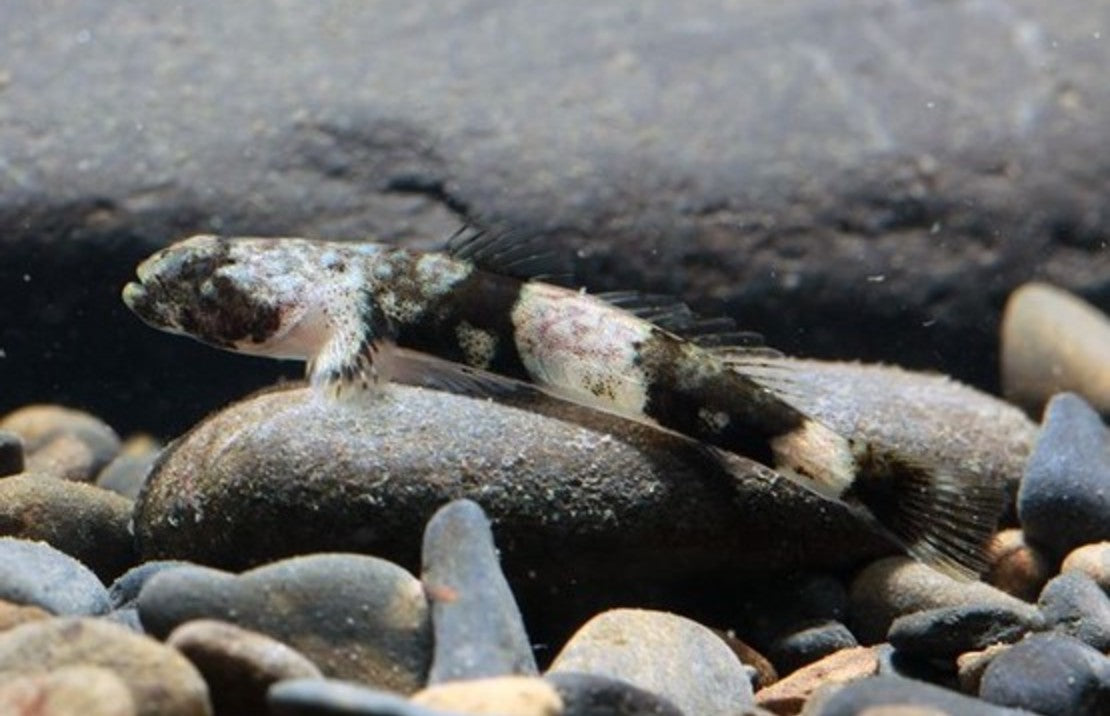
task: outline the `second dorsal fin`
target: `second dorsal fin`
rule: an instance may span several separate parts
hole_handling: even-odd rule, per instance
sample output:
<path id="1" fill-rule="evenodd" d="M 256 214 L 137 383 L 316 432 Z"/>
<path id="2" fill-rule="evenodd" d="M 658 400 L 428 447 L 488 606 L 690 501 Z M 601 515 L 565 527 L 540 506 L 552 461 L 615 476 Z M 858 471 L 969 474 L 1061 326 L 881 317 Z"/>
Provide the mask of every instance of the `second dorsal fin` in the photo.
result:
<path id="1" fill-rule="evenodd" d="M 663 329 L 706 349 L 727 351 L 730 355 L 744 353 L 762 356 L 780 356 L 779 352 L 764 346 L 762 334 L 739 329 L 733 319 L 726 317 L 701 317 L 684 303 L 666 294 L 645 293 L 634 291 L 615 291 L 595 294 L 599 298 Z"/>
<path id="2" fill-rule="evenodd" d="M 482 270 L 525 280 L 536 280 L 562 285 L 570 285 L 574 276 L 570 256 L 565 250 L 557 250 L 551 246 L 549 238 L 534 232 L 496 227 L 483 227 L 469 223 L 456 231 L 446 242 L 445 251 L 453 257 L 469 261 Z"/>

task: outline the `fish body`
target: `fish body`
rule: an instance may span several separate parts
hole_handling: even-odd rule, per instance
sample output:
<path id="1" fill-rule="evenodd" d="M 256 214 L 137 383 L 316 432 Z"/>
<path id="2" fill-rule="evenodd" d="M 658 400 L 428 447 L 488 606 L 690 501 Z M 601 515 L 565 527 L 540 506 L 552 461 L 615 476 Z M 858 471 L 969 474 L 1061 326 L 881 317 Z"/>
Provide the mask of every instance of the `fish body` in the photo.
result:
<path id="1" fill-rule="evenodd" d="M 422 253 L 380 244 L 283 239 L 198 236 L 170 246 L 144 261 L 123 294 L 125 303 L 148 324 L 232 351 L 307 361 L 309 383 L 328 394 L 358 393 L 412 370 L 450 371 L 452 366 L 531 384 L 558 398 L 665 428 L 710 446 L 761 462 L 825 497 L 849 505 L 926 562 L 956 576 L 972 576 L 983 568 L 982 547 L 992 531 L 1002 500 L 998 487 L 961 471 L 924 466 L 880 446 L 841 435 L 794 407 L 789 365 L 745 348 L 709 346 L 596 295 L 483 268 L 497 252 L 514 257 L 511 248 L 492 243 L 483 250 Z"/>

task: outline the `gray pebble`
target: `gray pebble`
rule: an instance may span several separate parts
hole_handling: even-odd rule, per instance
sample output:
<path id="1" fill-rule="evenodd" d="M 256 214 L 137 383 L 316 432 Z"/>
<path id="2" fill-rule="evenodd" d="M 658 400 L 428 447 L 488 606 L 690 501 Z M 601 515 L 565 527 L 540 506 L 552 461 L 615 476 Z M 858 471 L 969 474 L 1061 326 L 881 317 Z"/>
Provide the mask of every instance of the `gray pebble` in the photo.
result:
<path id="1" fill-rule="evenodd" d="M 822 573 L 800 572 L 746 586 L 739 598 L 735 611 L 738 631 L 755 644 L 766 647 L 777 638 L 798 628 L 802 623 L 843 622 L 848 614 L 848 596 L 846 587 L 841 579 Z"/>
<path id="2" fill-rule="evenodd" d="M 1080 714 L 1110 714 L 1110 660 L 1081 641 L 1062 634 L 1047 633 L 1034 635 L 1013 646 L 993 659 L 983 674 L 980 687 L 980 697 L 996 704 L 1026 709 L 1048 716 L 1072 716 Z"/>
<path id="3" fill-rule="evenodd" d="M 900 652 L 931 657 L 955 659 L 961 653 L 979 650 L 996 643 L 1013 643 L 1029 632 L 1040 628 L 1044 625 L 1038 614 L 1030 614 L 1028 610 L 1017 611 L 1000 606 L 971 604 L 925 610 L 899 617 L 892 623 L 888 635 L 889 642 Z"/>
<path id="4" fill-rule="evenodd" d="M 501 571 L 488 519 L 478 504 L 469 500 L 456 500 L 439 509 L 428 523 L 424 534 L 422 583 L 431 605 L 435 648 L 428 683 L 508 675 L 534 675 L 538 673 L 530 642 L 512 592 Z"/>
<path id="5" fill-rule="evenodd" d="M 858 646 L 857 640 L 843 623 L 836 621 L 823 621 L 797 625 L 795 629 L 781 635 L 770 644 L 767 650 L 767 655 L 780 675 L 786 675 L 804 666 L 842 649 Z"/>
<path id="6" fill-rule="evenodd" d="M 429 612 L 420 582 L 399 566 L 374 557 L 351 554 L 314 554 L 275 562 L 237 575 L 209 568 L 183 567 L 162 571 L 150 578 L 139 593 L 138 604 L 141 621 L 152 634 L 163 637 L 185 621 L 204 618 L 219 619 L 271 636 L 302 652 L 330 677 L 356 680 L 374 686 L 409 694 L 423 686 L 431 656 L 432 640 Z"/>
<path id="7" fill-rule="evenodd" d="M 429 708 L 415 704 L 393 693 L 371 688 L 363 684 L 331 679 L 294 679 L 278 682 L 270 687 L 266 698 L 272 716 L 465 716 L 460 714 Z"/>
<path id="8" fill-rule="evenodd" d="M 564 716 L 685 716 L 680 710 L 661 696 L 644 690 L 622 680 L 593 674 L 569 672 L 548 673 L 545 677 L 556 689 L 563 701 L 564 707 Z"/>
<path id="9" fill-rule="evenodd" d="M 9 430 L 0 430 L 0 477 L 5 477 L 23 472 L 25 465 L 23 441 L 17 433 Z"/>
<path id="10" fill-rule="evenodd" d="M 1049 626 L 1062 633 L 1075 637 L 1099 651 L 1110 651 L 1110 597 L 1089 577 L 1079 572 L 1069 572 L 1051 579 L 1042 592 L 1038 603 Z"/>
<path id="11" fill-rule="evenodd" d="M 96 485 L 131 499 L 137 498 L 150 471 L 159 456 L 158 451 L 141 454 L 120 454 L 104 467 L 97 476 Z"/>
<path id="12" fill-rule="evenodd" d="M 84 563 L 106 584 L 137 562 L 131 528 L 132 501 L 111 492 L 86 484 L 33 473 L 24 473 L 0 479 L 0 525 L 4 525 L 6 535 L 23 539 L 44 541 Z"/>
<path id="13" fill-rule="evenodd" d="M 706 627 L 682 617 L 662 612 L 628 609 L 614 609 L 594 617 L 574 634 L 553 661 L 548 673 L 577 672 L 599 675 L 622 680 L 663 697 L 686 714 L 742 714 L 745 708 L 755 704 L 748 672 L 724 642 Z"/>
<path id="14" fill-rule="evenodd" d="M 56 615 L 95 615 L 107 613 L 111 606 L 106 588 L 91 571 L 77 560 L 45 543 L 2 537 L 0 541 L 0 598 L 14 603 L 36 605 Z"/>
<path id="15" fill-rule="evenodd" d="M 173 560 L 159 560 L 146 562 L 135 566 L 114 580 L 109 587 L 109 594 L 113 608 L 117 609 L 134 606 L 144 584 L 157 573 L 170 569 L 186 566 L 198 566 L 188 562 Z"/>
<path id="16" fill-rule="evenodd" d="M 963 605 L 996 606 L 1036 620 L 1036 608 L 995 588 L 980 582 L 969 583 L 958 581 L 906 557 L 893 557 L 878 561 L 864 568 L 853 582 L 850 589 L 851 615 L 850 625 L 861 644 L 877 643 L 885 639 L 891 624 L 897 617 L 928 609 Z"/>
<path id="17" fill-rule="evenodd" d="M 1110 434 L 1097 413 L 1077 395 L 1065 393 L 1056 396 L 1048 404 L 1034 451 L 1028 461 L 1018 495 L 1018 513 L 1027 539 L 1044 547 L 1055 557 L 1060 558 L 1078 546 L 1110 538 Z"/>
<path id="18" fill-rule="evenodd" d="M 1032 716 L 1027 712 L 1001 707 L 925 682 L 894 676 L 878 676 L 854 682 L 819 695 L 806 707 L 805 716 L 859 716 L 866 713 L 916 716 Z M 920 707 L 920 711 L 915 712 L 909 707 Z M 889 712 L 882 710 L 883 706 L 892 708 Z"/>

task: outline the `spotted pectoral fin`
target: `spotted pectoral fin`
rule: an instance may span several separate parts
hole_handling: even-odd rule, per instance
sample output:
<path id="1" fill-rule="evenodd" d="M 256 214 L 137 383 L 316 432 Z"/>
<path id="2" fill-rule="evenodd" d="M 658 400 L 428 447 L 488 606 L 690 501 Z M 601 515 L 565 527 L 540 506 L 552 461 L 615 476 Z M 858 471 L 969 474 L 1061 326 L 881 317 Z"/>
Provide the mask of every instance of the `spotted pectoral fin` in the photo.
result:
<path id="1" fill-rule="evenodd" d="M 306 374 L 311 385 L 337 397 L 358 392 L 365 392 L 390 381 L 395 361 L 393 357 L 397 349 L 392 328 L 382 315 L 374 309 L 369 296 L 358 295 L 350 303 L 351 311 L 332 315 L 331 334 L 317 354 L 308 361 Z"/>
<path id="2" fill-rule="evenodd" d="M 548 283 L 569 286 L 573 281 L 573 268 L 570 254 L 552 246 L 548 237 L 535 232 L 495 227 L 481 227 L 467 224 L 448 239 L 444 250 L 452 257 L 469 261 L 481 270 L 525 280 L 541 280 Z"/>

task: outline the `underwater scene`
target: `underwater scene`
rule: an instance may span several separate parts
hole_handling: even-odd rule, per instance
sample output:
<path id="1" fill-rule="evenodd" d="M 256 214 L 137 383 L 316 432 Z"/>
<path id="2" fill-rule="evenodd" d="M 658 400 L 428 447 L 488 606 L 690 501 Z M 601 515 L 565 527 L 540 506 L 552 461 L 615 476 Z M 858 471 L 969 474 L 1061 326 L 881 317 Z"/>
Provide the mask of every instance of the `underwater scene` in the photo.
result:
<path id="1" fill-rule="evenodd" d="M 547 3 L 498 0 L 144 3 L 9 2 L 0 14 L 0 714 L 667 716 L 1110 714 L 1110 4 L 1079 2 L 732 1 Z"/>

